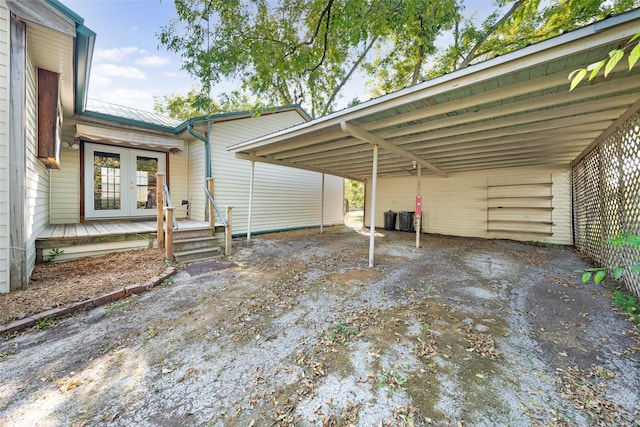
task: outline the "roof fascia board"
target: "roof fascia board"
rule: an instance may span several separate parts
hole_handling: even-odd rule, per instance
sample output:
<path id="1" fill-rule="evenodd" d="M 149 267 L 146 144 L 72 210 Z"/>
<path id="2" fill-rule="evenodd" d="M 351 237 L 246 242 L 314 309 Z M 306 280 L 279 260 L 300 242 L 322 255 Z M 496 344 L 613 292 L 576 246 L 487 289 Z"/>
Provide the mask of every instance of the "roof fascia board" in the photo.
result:
<path id="1" fill-rule="evenodd" d="M 95 43 L 96 33 L 83 25 L 77 26 L 76 49 L 74 61 L 75 75 L 75 98 L 74 105 L 76 113 L 84 112 L 86 107 L 88 95 L 88 91 L 93 52 Z"/>
<path id="2" fill-rule="evenodd" d="M 265 115 L 290 111 L 295 111 L 307 122 L 312 119 L 301 106 L 297 104 L 289 104 L 266 109 L 256 115 L 252 111 L 248 110 L 220 113 L 207 116 L 200 116 L 189 119 L 179 125 L 175 129 L 176 134 L 187 130 L 189 123 L 194 124 L 197 122 L 205 122 L 209 120 L 213 123 L 240 119 L 254 117 L 259 117 Z"/>
<path id="3" fill-rule="evenodd" d="M 306 170 L 319 173 L 327 174 L 340 177 L 358 181 L 362 181 L 362 178 L 346 174 L 341 174 L 334 171 L 324 169 L 288 163 L 288 162 L 279 160 L 256 156 L 254 156 L 242 153 L 235 153 L 234 156 L 239 159 L 264 163 L 293 168 Z"/>
<path id="4" fill-rule="evenodd" d="M 482 81 L 494 76 L 507 74 L 556 59 L 590 49 L 629 37 L 637 32 L 637 23 L 633 22 L 640 19 L 640 8 L 621 15 L 601 21 L 507 54 L 446 74 L 411 87 L 400 90 L 300 125 L 228 147 L 228 150 L 235 152 L 254 149 L 279 141 L 284 137 L 289 138 L 303 135 L 309 132 L 337 125 L 342 121 L 356 120 L 373 112 L 393 108 L 410 102 Z"/>
<path id="5" fill-rule="evenodd" d="M 61 10 L 54 4 L 50 1 L 45 2 L 38 0 L 5 0 L 11 12 L 23 20 L 34 23 L 70 36 L 75 38 L 77 22 L 75 18 L 78 15 L 70 15 Z"/>

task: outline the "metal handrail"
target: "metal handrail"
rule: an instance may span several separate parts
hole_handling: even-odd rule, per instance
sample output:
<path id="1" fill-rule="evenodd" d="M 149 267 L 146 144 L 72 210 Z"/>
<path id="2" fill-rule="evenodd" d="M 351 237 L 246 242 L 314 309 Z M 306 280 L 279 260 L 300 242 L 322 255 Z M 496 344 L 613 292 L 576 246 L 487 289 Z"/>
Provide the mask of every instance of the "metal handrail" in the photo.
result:
<path id="1" fill-rule="evenodd" d="M 163 186 L 165 206 L 166 207 L 174 209 L 173 208 L 168 188 L 166 184 L 164 184 Z M 178 225 L 176 217 L 174 215 L 173 220 L 173 229 L 176 230 L 178 229 Z"/>
<path id="2" fill-rule="evenodd" d="M 213 206 L 217 214 L 222 222 L 223 226 L 226 227 L 228 226 L 226 219 L 224 218 L 208 188 L 206 186 L 204 189 L 207 196 L 209 200 Z"/>

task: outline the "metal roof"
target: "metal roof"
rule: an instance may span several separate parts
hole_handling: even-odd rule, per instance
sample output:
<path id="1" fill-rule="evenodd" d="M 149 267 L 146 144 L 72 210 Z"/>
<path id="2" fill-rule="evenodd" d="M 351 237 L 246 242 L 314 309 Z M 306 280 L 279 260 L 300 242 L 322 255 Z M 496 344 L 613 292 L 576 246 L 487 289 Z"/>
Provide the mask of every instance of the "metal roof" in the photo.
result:
<path id="1" fill-rule="evenodd" d="M 159 131 L 172 132 L 183 123 L 183 121 L 162 115 L 124 106 L 88 98 L 86 109 L 80 114 L 83 116 L 107 120 L 114 122 L 147 128 Z"/>
<path id="2" fill-rule="evenodd" d="M 240 158 L 290 166 L 358 179 L 372 176 L 373 144 L 379 145 L 378 176 L 399 176 L 416 174 L 412 161 L 422 164 L 426 171 L 444 176 L 459 172 L 492 168 L 537 165 L 560 165 L 566 167 L 622 116 L 629 111 L 640 109 L 640 66 L 629 73 L 622 62 L 608 78 L 599 77 L 569 92 L 568 73 L 608 56 L 608 52 L 626 41 L 640 29 L 640 9 L 636 9 L 528 47 L 440 77 L 279 132 L 229 147 Z"/>

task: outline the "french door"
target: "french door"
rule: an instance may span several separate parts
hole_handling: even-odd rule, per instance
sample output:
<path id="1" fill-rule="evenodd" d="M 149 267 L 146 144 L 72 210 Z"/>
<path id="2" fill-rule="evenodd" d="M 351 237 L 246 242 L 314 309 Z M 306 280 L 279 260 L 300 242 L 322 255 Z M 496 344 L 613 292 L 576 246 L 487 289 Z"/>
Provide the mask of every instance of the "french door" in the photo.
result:
<path id="1" fill-rule="evenodd" d="M 155 215 L 157 211 L 156 198 L 156 172 L 165 173 L 166 154 L 157 152 L 85 143 L 84 156 L 85 218 L 140 217 Z"/>

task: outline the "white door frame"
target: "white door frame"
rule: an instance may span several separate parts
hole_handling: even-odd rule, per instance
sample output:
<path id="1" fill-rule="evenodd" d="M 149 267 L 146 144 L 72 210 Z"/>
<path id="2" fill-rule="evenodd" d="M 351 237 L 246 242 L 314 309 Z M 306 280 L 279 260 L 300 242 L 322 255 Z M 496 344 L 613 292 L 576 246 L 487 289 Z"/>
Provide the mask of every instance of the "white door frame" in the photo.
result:
<path id="1" fill-rule="evenodd" d="M 137 203 L 137 196 L 136 169 L 138 156 L 150 157 L 158 159 L 158 172 L 165 173 L 166 159 L 166 153 L 123 147 L 90 143 L 84 143 L 84 181 L 85 219 L 155 216 L 158 210 L 154 207 L 150 209 L 138 208 Z M 119 209 L 95 209 L 94 198 L 94 152 L 102 152 L 115 154 L 120 156 L 120 175 L 119 179 L 120 203 Z"/>

